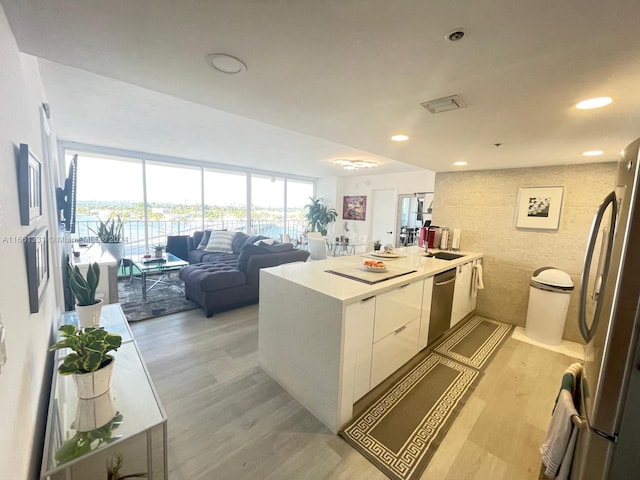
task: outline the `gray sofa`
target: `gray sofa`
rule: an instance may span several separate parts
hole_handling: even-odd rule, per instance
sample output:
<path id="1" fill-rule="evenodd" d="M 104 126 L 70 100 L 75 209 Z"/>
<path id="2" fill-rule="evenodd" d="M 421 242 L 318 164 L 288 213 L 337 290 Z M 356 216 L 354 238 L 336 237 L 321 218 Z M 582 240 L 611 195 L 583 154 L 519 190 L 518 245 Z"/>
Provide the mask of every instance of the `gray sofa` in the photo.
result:
<path id="1" fill-rule="evenodd" d="M 186 298 L 196 301 L 203 309 L 207 317 L 212 316 L 215 312 L 258 302 L 259 292 L 259 269 L 287 263 L 306 261 L 309 255 L 307 251 L 295 249 L 291 243 L 276 243 L 270 245 L 260 242 L 268 237 L 247 235 L 241 232 L 236 232 L 233 238 L 232 253 L 208 252 L 199 247 L 206 232 L 195 232 L 193 236 L 187 239 L 189 264 L 180 271 L 179 276 L 184 281 Z"/>

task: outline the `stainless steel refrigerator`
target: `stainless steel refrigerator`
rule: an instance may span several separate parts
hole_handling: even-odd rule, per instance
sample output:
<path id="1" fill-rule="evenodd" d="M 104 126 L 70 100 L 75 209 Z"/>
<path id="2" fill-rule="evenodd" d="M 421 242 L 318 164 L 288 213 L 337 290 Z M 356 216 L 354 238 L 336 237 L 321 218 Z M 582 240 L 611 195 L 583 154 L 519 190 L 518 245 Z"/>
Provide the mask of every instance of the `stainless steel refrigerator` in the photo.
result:
<path id="1" fill-rule="evenodd" d="M 640 286 L 640 166 L 639 152 L 640 138 L 629 145 L 623 152 L 618 167 L 615 189 L 603 200 L 594 218 L 586 253 L 580 296 L 579 327 L 586 342 L 584 368 L 581 384 L 581 406 L 582 425 L 579 431 L 571 472 L 571 480 L 627 480 L 640 479 L 640 355 L 639 342 L 640 318 L 639 314 Z"/>

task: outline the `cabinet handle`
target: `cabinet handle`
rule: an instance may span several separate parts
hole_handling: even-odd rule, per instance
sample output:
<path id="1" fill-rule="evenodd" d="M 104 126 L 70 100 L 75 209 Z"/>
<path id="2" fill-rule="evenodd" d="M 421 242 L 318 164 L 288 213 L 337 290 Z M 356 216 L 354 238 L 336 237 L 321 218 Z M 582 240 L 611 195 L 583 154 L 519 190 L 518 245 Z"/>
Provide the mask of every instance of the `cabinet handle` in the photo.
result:
<path id="1" fill-rule="evenodd" d="M 399 328 L 394 331 L 394 334 L 397 334 L 401 332 L 407 328 L 407 326 L 405 325 Z"/>
<path id="2" fill-rule="evenodd" d="M 363 303 L 375 298 L 375 296 L 371 296 L 366 298 L 365 298 L 360 301 Z"/>
<path id="3" fill-rule="evenodd" d="M 440 286 L 448 284 L 453 282 L 457 279 L 455 277 L 451 279 L 443 282 L 436 282 L 435 281 L 434 286 Z"/>
<path id="4" fill-rule="evenodd" d="M 400 288 L 398 289 L 404 288 L 410 285 L 410 283 L 403 285 L 397 288 Z"/>

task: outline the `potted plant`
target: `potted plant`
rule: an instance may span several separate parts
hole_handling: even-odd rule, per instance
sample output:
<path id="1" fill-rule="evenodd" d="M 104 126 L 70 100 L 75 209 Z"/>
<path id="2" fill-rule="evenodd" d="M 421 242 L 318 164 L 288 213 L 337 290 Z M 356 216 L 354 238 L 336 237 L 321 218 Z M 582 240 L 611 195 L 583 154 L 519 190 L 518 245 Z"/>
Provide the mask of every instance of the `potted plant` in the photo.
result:
<path id="1" fill-rule="evenodd" d="M 123 231 L 124 225 L 119 215 L 114 216 L 116 217 L 110 217 L 105 221 L 99 220 L 99 222 L 97 230 L 90 229 L 96 236 L 102 244 L 104 249 L 108 251 L 118 263 L 122 259 L 124 250 L 124 240 Z"/>
<path id="2" fill-rule="evenodd" d="M 320 232 L 324 237 L 327 233 L 327 225 L 337 219 L 337 211 L 333 208 L 328 208 L 323 202 L 321 198 L 310 197 L 311 203 L 304 206 L 307 211 L 306 218 L 309 223 L 311 233 L 315 231 Z"/>
<path id="3" fill-rule="evenodd" d="M 66 355 L 58 368 L 58 372 L 62 375 L 72 375 L 77 388 L 79 398 L 94 398 L 105 393 L 109 390 L 111 377 L 115 361 L 114 357 L 108 353 L 116 350 L 121 346 L 122 340 L 120 335 L 107 332 L 103 327 L 88 327 L 79 329 L 74 325 L 64 325 L 59 328 L 62 339 L 50 347 L 50 350 L 68 348 L 73 351 Z"/>
<path id="4" fill-rule="evenodd" d="M 157 244 L 154 246 L 155 252 L 155 257 L 158 258 L 163 258 L 163 251 L 165 247 L 161 244 Z"/>
<path id="5" fill-rule="evenodd" d="M 100 278 L 100 265 L 96 262 L 88 265 L 86 277 L 85 278 L 77 265 L 73 266 L 69 265 L 69 287 L 76 299 L 76 310 L 80 327 L 99 326 L 103 300 L 95 298 L 97 288 Z"/>
<path id="6" fill-rule="evenodd" d="M 124 464 L 124 455 L 120 452 L 114 452 L 110 462 L 107 466 L 107 480 L 122 480 L 130 478 L 148 478 L 148 473 L 143 473 L 121 474 L 120 471 Z"/>
<path id="7" fill-rule="evenodd" d="M 379 251 L 381 248 L 381 242 L 379 240 L 375 240 L 377 241 L 374 241 L 373 246 L 374 251 Z"/>

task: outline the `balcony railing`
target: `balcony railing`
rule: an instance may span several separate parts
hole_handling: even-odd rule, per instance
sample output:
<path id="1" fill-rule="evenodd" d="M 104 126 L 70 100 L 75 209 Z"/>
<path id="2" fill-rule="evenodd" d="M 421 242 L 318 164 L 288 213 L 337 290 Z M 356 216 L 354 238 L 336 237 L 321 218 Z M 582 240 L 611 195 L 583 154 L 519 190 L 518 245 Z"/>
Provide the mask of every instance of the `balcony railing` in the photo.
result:
<path id="1" fill-rule="evenodd" d="M 123 220 L 123 234 L 125 241 L 124 256 L 130 256 L 149 252 L 156 244 L 167 245 L 167 236 L 178 235 L 190 235 L 196 231 L 203 230 L 202 222 L 198 221 L 172 220 L 154 220 L 146 223 L 142 220 Z M 253 220 L 249 230 L 244 219 L 231 220 L 206 220 L 203 229 L 236 231 L 267 236 L 276 240 L 280 240 L 280 235 L 285 232 L 284 223 L 271 220 Z M 76 225 L 76 236 L 89 242 L 95 241 L 95 231 L 99 225 L 97 220 L 77 220 Z M 306 223 L 298 220 L 287 221 L 286 231 L 292 240 L 302 238 Z"/>

